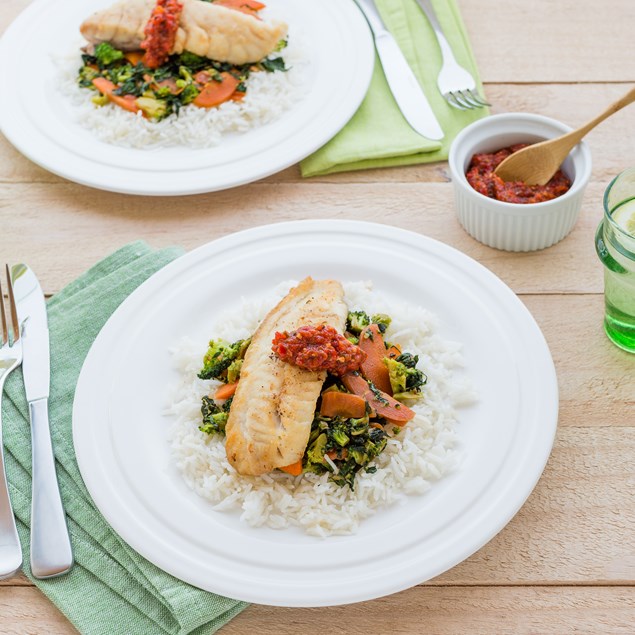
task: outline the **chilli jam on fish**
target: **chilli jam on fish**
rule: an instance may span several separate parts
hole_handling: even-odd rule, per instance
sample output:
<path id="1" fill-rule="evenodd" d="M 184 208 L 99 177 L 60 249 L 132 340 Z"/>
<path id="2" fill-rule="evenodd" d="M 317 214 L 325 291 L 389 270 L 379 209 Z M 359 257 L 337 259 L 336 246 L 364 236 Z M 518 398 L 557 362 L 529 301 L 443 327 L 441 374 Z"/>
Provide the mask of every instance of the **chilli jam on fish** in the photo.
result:
<path id="1" fill-rule="evenodd" d="M 530 144 L 516 144 L 492 153 L 480 153 L 473 156 L 468 167 L 466 177 L 471 187 L 484 196 L 504 202 L 520 204 L 528 204 L 544 202 L 559 197 L 568 191 L 571 186 L 571 180 L 559 169 L 549 182 L 544 185 L 529 185 L 521 181 L 515 181 L 505 182 L 493 172 L 502 161 L 515 152 Z"/>
<path id="2" fill-rule="evenodd" d="M 273 352 L 282 360 L 307 370 L 314 371 L 327 371 L 333 375 L 340 376 L 359 369 L 366 357 L 365 353 L 330 326 L 323 324 L 316 326 L 304 326 L 290 333 L 286 332 L 276 332 L 272 347 Z"/>
<path id="3" fill-rule="evenodd" d="M 151 16 L 144 29 L 145 38 L 140 47 L 145 50 L 143 61 L 148 68 L 155 69 L 165 63 L 173 49 L 179 25 L 180 16 L 184 5 L 178 0 L 158 0 L 153 10 Z"/>

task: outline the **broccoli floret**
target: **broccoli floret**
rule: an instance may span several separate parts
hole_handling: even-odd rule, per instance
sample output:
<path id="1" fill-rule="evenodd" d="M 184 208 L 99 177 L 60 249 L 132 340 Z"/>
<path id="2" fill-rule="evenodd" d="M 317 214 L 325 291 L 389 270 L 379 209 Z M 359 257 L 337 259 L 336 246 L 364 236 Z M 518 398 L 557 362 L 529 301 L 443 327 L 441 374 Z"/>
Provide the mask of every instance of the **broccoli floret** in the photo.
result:
<path id="1" fill-rule="evenodd" d="M 106 42 L 102 42 L 95 47 L 94 55 L 100 68 L 102 68 L 111 64 L 116 61 L 123 59 L 124 55 L 122 51 L 116 49 Z"/>
<path id="2" fill-rule="evenodd" d="M 366 312 L 362 311 L 352 311 L 348 313 L 346 326 L 346 330 L 350 333 L 358 336 L 364 328 L 370 324 L 370 318 Z"/>
<path id="3" fill-rule="evenodd" d="M 370 319 L 372 324 L 377 324 L 380 328 L 380 330 L 383 334 L 391 324 L 392 318 L 386 314 L 374 314 Z"/>
<path id="4" fill-rule="evenodd" d="M 307 451 L 307 464 L 309 467 L 314 465 L 325 466 L 324 456 L 326 451 L 327 437 L 326 433 L 321 433 L 310 446 Z"/>
<path id="5" fill-rule="evenodd" d="M 348 443 L 350 439 L 346 432 L 345 426 L 336 424 L 329 430 L 330 434 L 328 435 L 335 444 L 340 447 L 344 447 Z"/>
<path id="6" fill-rule="evenodd" d="M 408 399 L 418 399 L 421 395 L 421 387 L 426 383 L 427 379 L 424 373 L 415 367 L 418 360 L 417 356 L 407 354 L 406 361 L 410 365 L 414 360 L 414 365 L 410 366 L 399 360 L 404 357 L 404 353 L 396 359 L 384 358 L 383 362 L 387 366 L 392 390 L 394 398 L 399 400 Z"/>
<path id="7" fill-rule="evenodd" d="M 416 368 L 418 361 L 418 356 L 412 354 L 407 352 L 404 352 L 397 357 L 396 360 L 401 363 L 408 368 Z"/>
<path id="8" fill-rule="evenodd" d="M 228 410 L 222 409 L 216 404 L 212 398 L 205 396 L 202 400 L 201 412 L 202 414 L 202 425 L 198 428 L 203 432 L 209 434 L 225 434 L 225 429 L 228 417 Z"/>
<path id="9" fill-rule="evenodd" d="M 95 78 L 99 76 L 99 72 L 94 68 L 88 65 L 84 65 L 79 71 L 78 82 L 81 87 L 88 88 L 94 88 L 92 82 Z"/>
<path id="10" fill-rule="evenodd" d="M 227 369 L 227 383 L 233 383 L 238 381 L 244 360 L 242 359 L 235 359 Z"/>
<path id="11" fill-rule="evenodd" d="M 236 359 L 243 359 L 251 340 L 240 340 L 231 344 L 221 339 L 210 341 L 208 350 L 204 357 L 203 364 L 203 369 L 199 372 L 198 377 L 202 379 L 218 379 L 222 381 L 227 382 L 228 369 Z"/>
<path id="12" fill-rule="evenodd" d="M 186 85 L 180 95 L 182 104 L 185 105 L 189 104 L 194 101 L 199 94 L 200 91 L 192 84 L 188 84 L 190 85 Z M 177 86 L 179 81 L 177 80 Z"/>

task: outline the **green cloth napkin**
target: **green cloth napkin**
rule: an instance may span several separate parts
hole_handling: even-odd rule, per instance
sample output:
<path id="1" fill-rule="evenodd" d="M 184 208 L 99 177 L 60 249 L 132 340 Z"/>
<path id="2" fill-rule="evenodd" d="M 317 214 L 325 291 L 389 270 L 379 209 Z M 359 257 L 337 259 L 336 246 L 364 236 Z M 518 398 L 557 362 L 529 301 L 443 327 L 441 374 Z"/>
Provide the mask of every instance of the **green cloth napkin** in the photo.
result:
<path id="1" fill-rule="evenodd" d="M 445 134 L 444 140 L 438 141 L 425 139 L 411 129 L 401 113 L 390 91 L 380 62 L 377 56 L 369 90 L 358 111 L 340 133 L 319 150 L 301 163 L 301 175 L 306 177 L 346 171 L 434 162 L 447 159 L 450 145 L 457 133 L 470 123 L 488 114 L 487 108 L 462 111 L 451 107 L 439 93 L 436 82 L 442 62 L 441 53 L 431 26 L 415 0 L 375 0 L 386 25 L 395 38 L 419 81 Z M 434 7 L 443 30 L 459 63 L 471 72 L 482 95 L 482 86 L 466 32 L 455 0 L 433 0 Z"/>
<path id="2" fill-rule="evenodd" d="M 242 610 L 246 604 L 197 589 L 178 580 L 159 569 L 131 549 L 110 527 L 96 508 L 84 485 L 77 466 L 72 439 L 72 407 L 75 388 L 82 365 L 90 347 L 103 325 L 123 300 L 147 278 L 180 255 L 182 251 L 175 248 L 153 251 L 146 244 L 139 242 L 126 246 L 105 259 L 53 297 L 48 303 L 51 355 L 50 421 L 61 493 L 67 514 L 76 564 L 68 575 L 48 580 L 34 580 L 29 569 L 29 537 L 31 486 L 31 455 L 30 426 L 21 373 L 16 370 L 7 382 L 3 408 L 3 425 L 6 466 L 10 491 L 23 548 L 25 573 L 59 608 L 83 635 L 186 635 L 210 635 Z"/>

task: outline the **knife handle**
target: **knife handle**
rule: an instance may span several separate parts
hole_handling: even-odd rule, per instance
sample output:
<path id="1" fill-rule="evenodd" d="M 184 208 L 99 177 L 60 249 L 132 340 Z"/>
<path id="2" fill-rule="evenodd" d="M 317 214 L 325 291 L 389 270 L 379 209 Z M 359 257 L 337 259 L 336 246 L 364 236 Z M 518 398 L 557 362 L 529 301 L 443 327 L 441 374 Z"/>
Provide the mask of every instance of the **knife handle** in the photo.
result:
<path id="1" fill-rule="evenodd" d="M 32 438 L 32 467 L 33 473 L 31 527 L 31 570 L 34 577 L 40 579 L 54 577 L 66 573 L 73 566 L 73 557 L 68 529 L 59 489 L 55 468 L 55 462 L 50 432 L 48 414 L 48 400 L 44 398 L 29 403 Z"/>

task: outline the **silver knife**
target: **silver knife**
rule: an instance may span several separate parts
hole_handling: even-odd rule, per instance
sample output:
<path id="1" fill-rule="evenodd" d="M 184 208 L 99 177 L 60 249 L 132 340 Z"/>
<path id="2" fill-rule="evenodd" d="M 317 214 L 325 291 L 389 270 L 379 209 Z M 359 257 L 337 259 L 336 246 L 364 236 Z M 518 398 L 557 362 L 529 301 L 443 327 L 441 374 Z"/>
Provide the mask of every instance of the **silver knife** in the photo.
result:
<path id="1" fill-rule="evenodd" d="M 25 390 L 29 406 L 32 437 L 32 472 L 31 549 L 31 571 L 35 578 L 49 578 L 66 573 L 73 566 L 73 555 L 55 469 L 55 462 L 49 425 L 48 404 L 50 381 L 50 366 L 49 335 L 45 300 L 39 282 L 31 270 L 24 263 L 12 266 L 11 273 L 19 320 L 23 325 L 23 374 Z"/>
<path id="2" fill-rule="evenodd" d="M 364 14 L 373 33 L 377 52 L 381 61 L 383 69 L 391 91 L 405 119 L 416 132 L 429 139 L 438 140 L 444 138 L 444 133 L 418 81 L 394 38 L 386 28 L 373 0 L 356 0 L 359 7 Z"/>

